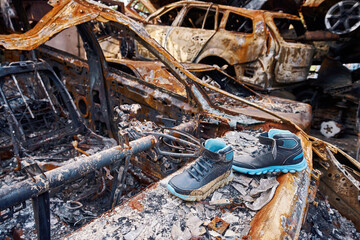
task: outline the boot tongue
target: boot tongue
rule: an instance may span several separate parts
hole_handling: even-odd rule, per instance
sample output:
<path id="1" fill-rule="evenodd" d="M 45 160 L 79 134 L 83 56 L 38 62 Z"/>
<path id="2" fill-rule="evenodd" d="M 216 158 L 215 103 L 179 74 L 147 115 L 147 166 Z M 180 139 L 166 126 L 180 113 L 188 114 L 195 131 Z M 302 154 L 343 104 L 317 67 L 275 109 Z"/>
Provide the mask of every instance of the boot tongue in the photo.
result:
<path id="1" fill-rule="evenodd" d="M 272 129 L 268 132 L 267 132 L 260 134 L 259 138 L 259 142 L 264 145 L 271 146 L 271 151 L 274 159 L 276 158 L 277 154 L 277 141 L 280 141 L 273 138 L 273 137 L 276 133 L 274 133 L 274 131 L 271 134 L 271 139 L 270 136 L 270 131 L 272 130 L 276 130 L 278 129 Z M 288 132 L 285 130 L 286 131 L 280 130 L 277 131 L 281 131 L 281 133 Z M 276 132 L 278 133 L 280 132 Z"/>
<path id="2" fill-rule="evenodd" d="M 264 145 L 273 145 L 273 142 L 276 141 L 272 138 L 268 137 L 268 135 L 265 131 L 265 133 L 260 134 L 259 138 L 259 142 Z"/>
<path id="3" fill-rule="evenodd" d="M 273 135 L 280 134 L 291 134 L 291 132 L 287 130 L 274 129 L 270 129 L 268 132 L 268 136 L 269 138 L 273 138 L 275 136 Z"/>
<path id="4" fill-rule="evenodd" d="M 199 152 L 198 155 L 200 157 L 207 159 L 211 161 L 215 161 L 214 162 L 222 160 L 224 158 L 223 154 L 220 154 L 216 152 L 211 151 L 203 147 L 202 147 Z"/>

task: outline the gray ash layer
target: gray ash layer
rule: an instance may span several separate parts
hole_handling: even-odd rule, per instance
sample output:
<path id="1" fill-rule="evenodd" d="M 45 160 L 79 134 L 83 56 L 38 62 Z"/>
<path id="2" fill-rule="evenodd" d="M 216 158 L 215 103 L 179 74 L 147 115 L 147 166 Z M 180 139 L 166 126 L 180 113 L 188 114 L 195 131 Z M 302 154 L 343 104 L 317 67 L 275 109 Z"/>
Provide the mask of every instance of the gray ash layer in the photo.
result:
<path id="1" fill-rule="evenodd" d="M 299 239 L 318 240 L 336 239 L 337 240 L 360 239 L 360 233 L 356 229 L 353 223 L 349 220 L 342 216 L 336 209 L 332 208 L 327 200 L 319 193 L 315 199 L 318 204 L 317 206 L 310 204 L 306 221 L 303 225 L 300 234 Z"/>
<path id="2" fill-rule="evenodd" d="M 134 208 L 134 203 L 132 200 L 104 215 L 85 226 L 79 231 L 72 234 L 66 239 L 85 239 L 89 237 L 100 239 L 103 238 L 126 239 L 149 239 L 150 235 L 153 239 L 189 239 L 192 237 L 199 236 L 203 239 L 214 239 L 220 236 L 227 239 L 240 239 L 248 234 L 250 227 L 250 222 L 258 210 L 270 200 L 278 184 L 276 180 L 276 175 L 271 174 L 260 176 L 253 176 L 249 177 L 238 173 L 234 173 L 235 176 L 233 182 L 217 190 L 203 201 L 197 202 L 186 202 L 170 194 L 166 188 L 167 183 L 171 177 L 170 176 L 160 181 L 156 188 L 151 189 L 140 198 L 135 200 L 137 208 Z M 246 152 L 251 153 L 260 147 L 257 136 L 261 131 L 247 131 L 243 132 L 228 132 L 223 139 L 229 144 L 232 144 L 236 151 L 240 153 Z M 211 230 L 207 225 L 217 216 L 230 224 L 223 235 Z M 215 205 L 211 205 L 215 202 L 222 202 L 228 199 L 232 204 L 223 206 Z"/>
<path id="3" fill-rule="evenodd" d="M 166 182 L 162 181 L 155 190 L 151 189 L 139 202 L 144 210 L 140 211 L 132 208 L 127 204 L 121 207 L 117 207 L 111 212 L 83 227 L 80 232 L 76 232 L 66 239 L 85 239 L 91 237 L 98 239 L 106 238 L 123 239 L 147 239 L 151 236 L 155 239 L 189 239 L 193 236 L 202 236 L 202 239 L 213 239 L 221 234 L 211 230 L 207 226 L 216 215 L 230 224 L 224 235 L 231 239 L 240 238 L 248 233 L 249 229 L 249 223 L 256 212 L 245 208 L 236 208 L 231 212 L 226 208 L 223 213 L 219 206 L 211 206 L 208 201 L 225 198 L 230 199 L 238 196 L 239 192 L 234 188 L 230 184 L 218 190 L 205 200 L 200 202 L 186 202 L 170 194 L 165 186 Z"/>
<path id="4" fill-rule="evenodd" d="M 234 173 L 235 177 L 232 183 L 216 191 L 203 201 L 192 203 L 187 203 L 176 197 L 169 194 L 165 186 L 169 179 L 161 181 L 156 191 L 151 190 L 139 201 L 145 210 L 141 211 L 132 208 L 125 203 L 123 207 L 118 207 L 113 211 L 98 217 L 105 209 L 98 206 L 105 206 L 108 198 L 101 198 L 94 201 L 81 201 L 85 205 L 79 209 L 71 209 L 67 208 L 69 200 L 74 199 L 65 196 L 60 192 L 50 198 L 51 215 L 51 225 L 52 239 L 61 239 L 81 226 L 94 219 L 94 222 L 84 226 L 82 231 L 71 234 L 67 239 L 189 239 L 193 236 L 200 236 L 204 239 L 214 239 L 221 234 L 211 230 L 207 226 L 216 215 L 230 224 L 222 238 L 231 239 L 240 238 L 246 236 L 250 228 L 250 221 L 256 213 L 251 207 L 257 207 L 268 202 L 271 197 L 271 191 L 277 187 L 276 176 L 269 174 L 262 176 L 247 176 L 242 174 Z M 360 235 L 349 221 L 344 218 L 335 210 L 329 207 L 329 203 L 319 200 L 315 200 L 319 202 L 319 207 L 310 206 L 309 213 L 299 239 L 360 239 Z M 11 236 L 12 228 L 23 229 L 25 239 L 36 239 L 35 226 L 32 209 L 31 201 L 27 201 L 26 208 L 15 214 L 13 218 L 8 220 L 0 225 L 0 239 Z M 234 147 L 237 156 L 244 154 L 250 154 L 262 147 L 257 138 L 261 131 L 248 130 L 240 132 L 229 132 L 224 136 L 223 140 Z M 22 172 L 7 172 L 0 170 L 0 187 L 13 184 L 26 178 Z M 245 207 L 221 208 L 217 206 L 210 205 L 210 201 L 239 198 L 241 203 L 245 204 Z M 10 168 L 16 167 L 16 162 L 13 160 L 3 161 L 3 167 Z M 126 198 L 131 197 L 131 193 Z"/>

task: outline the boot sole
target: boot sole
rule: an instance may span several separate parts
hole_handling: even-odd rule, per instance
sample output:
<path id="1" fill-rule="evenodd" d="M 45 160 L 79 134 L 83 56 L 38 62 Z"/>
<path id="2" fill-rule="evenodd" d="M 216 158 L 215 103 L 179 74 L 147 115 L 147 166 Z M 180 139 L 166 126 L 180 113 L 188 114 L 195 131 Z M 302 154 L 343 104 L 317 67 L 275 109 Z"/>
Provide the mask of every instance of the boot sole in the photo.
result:
<path id="1" fill-rule="evenodd" d="M 270 166 L 268 167 L 256 169 L 250 169 L 239 167 L 234 165 L 233 164 L 232 169 L 238 172 L 253 175 L 259 175 L 268 173 L 273 172 L 278 172 L 289 173 L 287 172 L 293 173 L 301 171 L 307 168 L 307 163 L 305 159 L 303 157 L 303 159 L 300 163 L 291 165 Z"/>
<path id="2" fill-rule="evenodd" d="M 217 182 L 212 186 L 210 187 L 208 191 L 207 191 L 202 195 L 187 195 L 181 194 L 176 192 L 175 189 L 168 184 L 167 185 L 167 189 L 174 195 L 186 201 L 199 201 L 204 199 L 217 189 L 222 187 L 226 185 L 233 180 L 234 176 L 232 170 L 229 175 L 225 178 Z M 208 185 L 203 186 L 203 188 L 207 188 L 210 183 L 206 184 Z M 224 175 L 222 175 L 217 178 L 220 178 Z"/>

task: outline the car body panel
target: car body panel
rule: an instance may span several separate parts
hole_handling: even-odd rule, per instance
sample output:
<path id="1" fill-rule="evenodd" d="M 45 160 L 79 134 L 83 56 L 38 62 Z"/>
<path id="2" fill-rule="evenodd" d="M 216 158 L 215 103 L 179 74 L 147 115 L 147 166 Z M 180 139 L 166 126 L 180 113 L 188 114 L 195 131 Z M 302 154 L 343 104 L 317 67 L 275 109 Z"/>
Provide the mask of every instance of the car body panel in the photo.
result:
<path id="1" fill-rule="evenodd" d="M 300 21 L 298 17 L 289 14 L 239 8 L 202 2 L 189 2 L 183 1 L 174 3 L 160 9 L 148 17 L 145 27 L 152 37 L 158 38 L 160 44 L 167 49 L 179 62 L 204 62 L 212 64 L 224 64 L 215 60 L 209 60 L 209 58 L 213 58 L 221 59 L 230 65 L 234 67 L 237 81 L 248 83 L 255 87 L 263 89 L 271 89 L 280 86 L 306 80 L 312 57 L 314 53 L 314 48 L 311 44 L 286 42 L 278 32 L 273 20 L 274 17 Z M 212 30 L 208 30 L 203 28 L 194 28 L 182 27 L 182 23 L 187 16 L 188 9 L 192 8 L 207 9 L 214 8 L 223 15 L 221 20 L 218 15 L 219 27 Z M 227 30 L 227 24 L 231 23 L 230 18 L 230 14 L 235 14 L 244 18 L 252 21 L 252 31 L 241 28 L 240 32 Z M 183 6 L 183 8 L 171 26 L 162 26 L 158 19 L 170 9 Z M 164 31 L 158 30 L 165 28 Z"/>

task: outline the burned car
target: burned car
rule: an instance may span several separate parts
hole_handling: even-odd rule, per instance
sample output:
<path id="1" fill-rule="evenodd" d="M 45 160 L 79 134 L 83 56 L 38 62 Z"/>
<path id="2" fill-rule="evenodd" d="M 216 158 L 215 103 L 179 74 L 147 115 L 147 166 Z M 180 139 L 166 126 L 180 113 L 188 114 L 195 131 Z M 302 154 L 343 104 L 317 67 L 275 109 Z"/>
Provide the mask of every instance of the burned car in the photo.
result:
<path id="1" fill-rule="evenodd" d="M 313 149 L 325 166 L 332 166 L 338 162 L 338 158 L 351 169 L 358 169 L 360 164 L 337 148 L 309 136 L 302 130 L 308 128 L 311 117 L 309 106 L 305 104 L 259 96 L 249 90 L 242 93 L 248 99 L 230 94 L 199 79 L 178 62 L 153 39 L 147 33 L 139 24 L 107 6 L 95 2 L 78 0 L 51 2 L 53 9 L 42 18 L 34 28 L 25 33 L 0 36 L 0 44 L 7 52 L 12 49 L 32 51 L 51 65 L 58 78 L 65 82 L 82 115 L 87 121 L 90 127 L 99 133 L 116 138 L 120 145 L 48 171 L 34 177 L 0 189 L 0 210 L 4 211 L 30 198 L 36 197 L 94 171 L 110 165 L 117 170 L 103 176 L 113 182 L 110 192 L 113 205 L 123 203 L 110 214 L 103 215 L 101 219 L 116 215 L 115 220 L 107 221 L 101 231 L 93 231 L 98 223 L 95 221 L 69 238 L 88 238 L 95 235 L 114 237 L 132 233 L 131 228 L 143 230 L 143 235 L 156 226 L 156 236 L 169 238 L 171 230 L 168 225 L 162 225 L 162 216 L 153 213 L 165 214 L 175 221 L 183 219 L 183 213 L 173 210 L 174 205 L 185 209 L 186 204 L 173 199 L 164 189 L 163 185 L 168 179 L 167 175 L 181 168 L 193 158 L 195 138 L 177 130 L 184 130 L 200 138 L 222 137 L 229 131 L 241 132 L 239 138 L 254 139 L 257 133 L 274 127 L 292 130 L 300 137 L 308 168 L 302 172 L 283 174 L 275 177 L 278 184 L 277 189 L 271 188 L 273 196 L 265 207 L 247 214 L 250 218 L 247 223 L 250 227 L 242 234 L 257 239 L 267 239 L 285 236 L 297 238 L 306 212 L 306 207 L 316 192 L 319 174 L 313 173 Z M 101 36 L 104 29 L 131 37 L 158 58 L 157 62 L 142 58 L 122 59 L 106 59 L 98 40 Z M 87 54 L 76 56 L 52 47 L 40 45 L 75 26 Z M 151 185 L 136 195 L 123 196 L 127 172 L 132 172 L 137 178 Z M 39 220 L 48 237 L 50 223 L 48 215 L 44 214 Z M 344 177 L 346 184 L 354 185 L 357 181 L 349 178 L 353 175 L 346 170 L 337 174 Z M 150 122 L 175 128 L 162 129 L 145 127 Z M 228 209 L 241 208 L 241 202 L 232 201 Z M 187 68 L 192 71 L 203 71 L 204 66 L 194 65 Z M 130 119 L 131 115 L 135 120 L 148 120 L 134 127 Z M 208 203 L 199 201 L 200 209 Z M 101 183 L 102 189 L 108 189 L 108 185 Z M 220 208 L 215 206 L 215 211 L 220 212 Z M 42 210 L 49 212 L 45 205 Z M 246 227 L 241 223 L 241 231 Z M 128 107 L 137 104 L 141 107 Z M 130 164 L 138 169 L 129 168 Z M 210 208 L 210 217 L 214 214 Z M 132 114 L 124 114 L 125 110 Z M 165 203 L 171 203 L 165 207 Z"/>
<path id="2" fill-rule="evenodd" d="M 307 44 L 296 41 L 297 38 L 305 33 L 305 29 L 299 18 L 292 15 L 281 13 L 256 10 L 252 10 L 201 2 L 191 2 L 181 1 L 166 6 L 158 10 L 147 18 L 145 27 L 151 36 L 155 39 L 180 62 L 191 62 L 222 66 L 227 64 L 229 74 L 236 75 L 237 81 L 242 81 L 261 89 L 269 89 L 279 86 L 306 80 L 314 52 L 314 48 L 311 44 Z"/>

